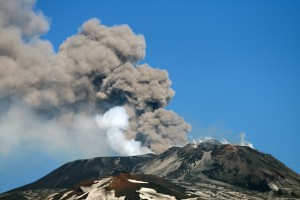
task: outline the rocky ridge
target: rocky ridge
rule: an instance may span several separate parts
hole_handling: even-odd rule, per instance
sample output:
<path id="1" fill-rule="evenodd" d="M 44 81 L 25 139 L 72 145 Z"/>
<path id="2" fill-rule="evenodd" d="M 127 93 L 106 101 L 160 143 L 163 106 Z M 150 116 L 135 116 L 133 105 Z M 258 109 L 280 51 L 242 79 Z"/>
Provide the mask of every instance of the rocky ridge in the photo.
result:
<path id="1" fill-rule="evenodd" d="M 141 156 L 96 158 L 85 160 L 79 160 L 68 163 L 55 170 L 37 181 L 0 195 L 0 199 L 13 199 L 17 194 L 18 199 L 26 198 L 31 199 L 142 199 L 258 199 L 295 199 L 300 198 L 300 176 L 272 156 L 247 147 L 228 144 L 222 144 L 214 140 L 210 140 L 197 144 L 189 144 L 184 147 L 173 147 L 159 155 L 150 154 Z"/>

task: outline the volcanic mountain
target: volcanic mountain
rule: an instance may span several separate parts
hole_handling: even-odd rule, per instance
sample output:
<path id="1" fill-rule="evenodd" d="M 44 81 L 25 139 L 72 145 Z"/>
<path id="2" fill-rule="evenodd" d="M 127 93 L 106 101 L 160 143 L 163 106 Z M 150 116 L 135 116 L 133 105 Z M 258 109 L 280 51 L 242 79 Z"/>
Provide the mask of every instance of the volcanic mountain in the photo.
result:
<path id="1" fill-rule="evenodd" d="M 286 198 L 293 199 L 300 198 L 300 176 L 269 154 L 265 154 L 249 147 L 227 144 L 222 144 L 214 140 L 208 141 L 196 144 L 189 144 L 183 147 L 173 147 L 159 155 L 149 154 L 140 156 L 122 157 L 106 157 L 83 160 L 78 160 L 65 164 L 37 181 L 0 195 L 0 199 L 105 199 L 277 199 Z"/>

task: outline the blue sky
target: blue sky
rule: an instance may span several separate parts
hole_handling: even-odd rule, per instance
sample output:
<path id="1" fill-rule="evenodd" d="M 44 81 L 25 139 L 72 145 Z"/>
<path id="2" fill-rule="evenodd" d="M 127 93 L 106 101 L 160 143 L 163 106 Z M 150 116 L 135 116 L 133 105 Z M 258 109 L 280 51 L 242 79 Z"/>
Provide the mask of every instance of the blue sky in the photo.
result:
<path id="1" fill-rule="evenodd" d="M 190 135 L 190 139 L 198 139 L 208 135 L 218 139 L 223 137 L 232 142 L 239 142 L 238 135 L 242 132 L 246 132 L 246 140 L 250 141 L 258 150 L 272 155 L 297 172 L 300 172 L 299 146 L 300 134 L 300 14 L 300 2 L 295 0 L 286 1 L 270 0 L 262 1 L 258 0 L 244 1 L 231 0 L 225 1 L 181 1 L 177 0 L 169 1 L 143 1 L 133 0 L 129 1 L 113 0 L 63 1 L 37 1 L 36 9 L 41 10 L 50 20 L 50 30 L 43 38 L 50 40 L 56 49 L 68 37 L 75 34 L 84 21 L 95 17 L 100 19 L 107 26 L 123 24 L 128 24 L 135 33 L 143 34 L 147 44 L 145 61 L 153 67 L 168 70 L 176 94 L 168 108 L 174 110 L 192 124 L 193 130 Z M 0 192 L 33 181 L 49 172 L 62 164 L 62 162 L 37 153 L 35 163 L 23 163 L 23 167 L 11 171 L 7 170 L 2 176 L 7 182 L 7 186 L 0 185 Z M 8 181 L 11 176 L 19 178 Z M 12 162 L 12 170 L 17 162 Z"/>

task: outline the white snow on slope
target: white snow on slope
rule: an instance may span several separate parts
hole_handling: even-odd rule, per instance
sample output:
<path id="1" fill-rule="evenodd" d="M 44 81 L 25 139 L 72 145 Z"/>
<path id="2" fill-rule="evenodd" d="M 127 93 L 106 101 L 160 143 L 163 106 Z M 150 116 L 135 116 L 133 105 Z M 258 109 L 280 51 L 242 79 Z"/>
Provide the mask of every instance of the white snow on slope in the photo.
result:
<path id="1" fill-rule="evenodd" d="M 90 192 L 86 200 L 101 200 L 99 199 L 104 200 L 124 200 L 125 198 L 126 197 L 121 197 L 119 198 L 115 197 L 115 192 L 114 190 L 108 191 L 107 191 L 103 188 L 96 188 L 91 191 Z"/>
<path id="2" fill-rule="evenodd" d="M 74 191 L 70 191 L 66 192 L 60 199 L 63 199 L 67 197 L 67 196 L 73 192 Z"/>
<path id="3" fill-rule="evenodd" d="M 127 179 L 129 182 L 136 183 L 148 184 L 148 182 L 140 181 L 131 179 Z"/>
<path id="4" fill-rule="evenodd" d="M 103 187 L 107 187 L 109 184 L 112 178 L 105 178 L 99 181 L 94 182 L 94 184 L 90 186 L 81 186 L 80 189 L 84 192 L 90 192 L 92 190 L 101 186 Z"/>
<path id="5" fill-rule="evenodd" d="M 140 193 L 139 197 L 142 199 L 147 199 L 164 200 L 175 200 L 177 199 L 173 196 L 170 196 L 165 194 L 157 193 L 154 189 L 146 188 L 142 187 L 138 192 Z"/>

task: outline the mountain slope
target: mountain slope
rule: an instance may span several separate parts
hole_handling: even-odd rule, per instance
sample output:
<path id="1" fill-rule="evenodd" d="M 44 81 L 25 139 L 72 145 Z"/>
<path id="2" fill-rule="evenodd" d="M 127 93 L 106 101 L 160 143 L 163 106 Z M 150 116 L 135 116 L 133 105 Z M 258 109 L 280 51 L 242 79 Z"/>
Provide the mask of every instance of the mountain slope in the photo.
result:
<path id="1" fill-rule="evenodd" d="M 153 159 L 156 156 L 153 154 L 149 154 L 147 155 L 127 157 L 102 157 L 97 158 L 82 160 L 78 160 L 71 162 L 67 163 L 40 179 L 32 183 L 13 190 L 14 191 L 18 191 L 36 189 L 56 189 L 69 188 L 83 181 L 87 180 L 91 180 L 100 179 L 111 175 L 115 175 L 121 172 L 128 172 L 137 167 Z"/>
<path id="2" fill-rule="evenodd" d="M 189 182 L 197 182 L 204 180 L 213 182 L 216 180 L 239 187 L 248 188 L 252 190 L 264 192 L 271 191 L 277 192 L 279 194 L 284 193 L 292 194 L 296 196 L 300 196 L 300 176 L 282 163 L 270 155 L 262 153 L 248 147 L 228 144 L 224 145 L 214 140 L 211 140 L 197 145 L 193 144 L 189 144 L 182 148 L 173 147 L 150 161 L 140 168 L 138 172 L 142 172 L 148 174 L 154 174 L 172 180 L 185 180 Z"/>
<path id="3" fill-rule="evenodd" d="M 167 199 L 197 198 L 210 199 L 244 199 L 270 199 L 287 197 L 290 198 L 296 198 L 300 197 L 300 176 L 272 156 L 247 147 L 228 144 L 222 144 L 214 140 L 210 140 L 205 142 L 197 144 L 189 144 L 184 147 L 173 147 L 159 155 L 150 154 L 141 156 L 96 158 L 87 160 L 79 160 L 68 163 L 55 170 L 44 177 L 32 183 L 13 190 L 9 194 L 0 195 L 0 199 L 12 199 L 18 194 L 20 199 L 24 197 L 30 198 L 34 196 L 43 199 L 49 199 L 55 196 L 61 198 L 73 195 L 75 199 L 84 199 L 93 194 L 93 191 L 99 191 L 93 195 L 108 195 L 112 195 L 116 198 L 122 198 L 129 195 L 134 199 L 138 199 L 144 195 L 160 195 L 160 199 L 164 199 L 162 195 L 169 195 Z M 147 182 L 147 187 L 142 187 Z M 99 182 L 105 182 L 102 186 Z M 83 189 L 88 186 L 90 189 Z M 127 180 L 136 180 L 131 182 Z M 127 193 L 123 191 L 132 191 Z"/>

